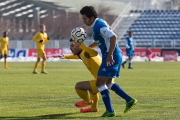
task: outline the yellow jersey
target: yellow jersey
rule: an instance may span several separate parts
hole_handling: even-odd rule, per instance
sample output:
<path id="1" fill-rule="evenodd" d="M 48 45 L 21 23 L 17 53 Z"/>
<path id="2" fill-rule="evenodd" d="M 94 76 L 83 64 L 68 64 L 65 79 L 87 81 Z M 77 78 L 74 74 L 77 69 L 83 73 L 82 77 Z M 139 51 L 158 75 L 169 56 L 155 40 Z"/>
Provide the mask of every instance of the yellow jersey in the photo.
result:
<path id="1" fill-rule="evenodd" d="M 9 39 L 8 37 L 0 37 L 0 43 L 1 49 L 8 49 Z"/>
<path id="2" fill-rule="evenodd" d="M 89 47 L 82 43 L 82 44 L 78 47 L 82 49 L 82 52 L 78 55 L 69 54 L 65 54 L 64 57 L 67 59 L 81 59 L 91 73 L 94 77 L 96 80 L 97 78 L 97 76 L 99 68 L 101 64 L 102 59 L 101 58 L 98 54 L 99 53 L 95 50 Z M 90 57 L 91 58 L 86 58 L 84 54 L 84 52 L 85 52 L 89 53 Z"/>
<path id="3" fill-rule="evenodd" d="M 47 42 L 49 42 L 48 36 L 46 32 L 38 32 L 33 36 L 32 41 L 33 39 L 36 43 L 36 49 L 40 49 L 44 50 L 45 46 L 44 44 Z M 40 43 L 39 41 L 42 40 L 44 41 Z"/>

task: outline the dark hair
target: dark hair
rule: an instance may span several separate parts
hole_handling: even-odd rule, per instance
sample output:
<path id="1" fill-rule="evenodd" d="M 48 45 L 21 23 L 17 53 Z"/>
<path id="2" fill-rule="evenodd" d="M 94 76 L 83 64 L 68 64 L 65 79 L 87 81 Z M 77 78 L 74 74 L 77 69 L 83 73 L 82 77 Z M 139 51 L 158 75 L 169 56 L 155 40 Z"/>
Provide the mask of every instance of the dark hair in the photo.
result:
<path id="1" fill-rule="evenodd" d="M 3 34 L 8 33 L 8 31 L 4 31 Z"/>
<path id="2" fill-rule="evenodd" d="M 45 27 L 45 25 L 43 24 L 41 24 L 40 27 Z"/>
<path id="3" fill-rule="evenodd" d="M 71 37 L 69 41 L 72 42 L 73 41 Z"/>
<path id="4" fill-rule="evenodd" d="M 86 15 L 89 19 L 90 18 L 92 17 L 97 18 L 97 13 L 93 6 L 86 6 L 84 7 L 80 10 L 80 14 L 82 15 Z"/>
<path id="5" fill-rule="evenodd" d="M 129 35 L 131 33 L 133 33 L 133 31 L 129 31 Z"/>

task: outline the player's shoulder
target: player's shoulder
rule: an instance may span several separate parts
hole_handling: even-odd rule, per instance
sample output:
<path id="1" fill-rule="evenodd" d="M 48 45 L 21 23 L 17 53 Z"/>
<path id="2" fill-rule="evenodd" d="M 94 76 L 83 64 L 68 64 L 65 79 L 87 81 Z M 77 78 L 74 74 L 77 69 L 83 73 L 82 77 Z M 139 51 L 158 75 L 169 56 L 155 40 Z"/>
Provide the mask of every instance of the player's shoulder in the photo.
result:
<path id="1" fill-rule="evenodd" d="M 108 26 L 105 20 L 101 19 L 102 18 L 97 18 L 96 22 L 94 26 L 94 29 L 100 30 L 101 28 L 106 27 Z"/>

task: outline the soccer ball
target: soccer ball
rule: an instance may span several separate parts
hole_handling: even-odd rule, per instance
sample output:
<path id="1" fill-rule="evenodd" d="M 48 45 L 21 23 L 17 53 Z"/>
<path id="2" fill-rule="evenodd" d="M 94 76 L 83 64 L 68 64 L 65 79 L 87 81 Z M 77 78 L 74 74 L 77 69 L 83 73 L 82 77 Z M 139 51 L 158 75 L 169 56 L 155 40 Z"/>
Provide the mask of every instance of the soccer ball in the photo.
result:
<path id="1" fill-rule="evenodd" d="M 74 28 L 71 33 L 71 37 L 73 41 L 81 43 L 85 40 L 87 36 L 86 32 L 83 28 L 79 27 L 75 28 Z"/>

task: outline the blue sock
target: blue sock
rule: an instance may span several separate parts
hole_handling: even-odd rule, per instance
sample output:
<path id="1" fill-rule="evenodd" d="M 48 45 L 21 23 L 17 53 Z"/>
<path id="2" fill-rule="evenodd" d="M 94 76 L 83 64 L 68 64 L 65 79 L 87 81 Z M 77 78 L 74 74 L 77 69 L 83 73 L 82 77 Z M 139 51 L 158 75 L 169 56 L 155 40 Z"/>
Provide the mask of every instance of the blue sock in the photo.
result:
<path id="1" fill-rule="evenodd" d="M 112 104 L 110 97 L 110 94 L 108 89 L 106 85 L 102 85 L 104 86 L 98 87 L 98 89 L 100 92 L 104 103 L 107 111 L 112 112 L 114 111 L 114 107 L 113 109 Z"/>
<path id="2" fill-rule="evenodd" d="M 131 99 L 131 97 L 120 87 L 117 83 L 113 82 L 109 84 L 108 87 L 109 88 L 112 90 L 121 97 L 127 101 L 125 102 L 129 102 Z"/>

